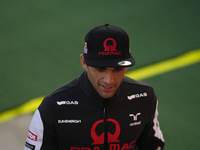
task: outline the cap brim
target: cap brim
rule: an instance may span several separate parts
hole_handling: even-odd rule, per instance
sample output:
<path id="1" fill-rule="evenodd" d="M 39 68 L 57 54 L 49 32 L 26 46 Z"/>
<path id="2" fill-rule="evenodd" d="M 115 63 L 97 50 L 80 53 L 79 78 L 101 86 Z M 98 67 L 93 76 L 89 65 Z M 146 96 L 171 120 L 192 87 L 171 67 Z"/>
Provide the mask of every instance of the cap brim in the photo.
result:
<path id="1" fill-rule="evenodd" d="M 131 56 L 130 58 L 116 59 L 91 59 L 85 58 L 85 61 L 88 66 L 95 67 L 130 67 L 135 65 L 135 61 L 133 57 Z"/>

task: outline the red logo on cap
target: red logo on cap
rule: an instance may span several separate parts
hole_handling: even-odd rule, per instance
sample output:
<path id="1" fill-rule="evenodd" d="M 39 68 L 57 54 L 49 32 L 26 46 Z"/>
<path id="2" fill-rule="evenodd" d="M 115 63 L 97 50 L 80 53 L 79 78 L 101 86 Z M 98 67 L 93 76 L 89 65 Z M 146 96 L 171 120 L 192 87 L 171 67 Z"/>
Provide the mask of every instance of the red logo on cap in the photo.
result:
<path id="1" fill-rule="evenodd" d="M 116 48 L 117 44 L 115 40 L 112 38 L 107 38 L 103 43 L 104 51 L 103 52 L 99 52 L 98 55 L 121 55 L 121 51 L 117 51 Z M 113 45 L 107 45 L 108 40 L 109 41 L 112 41 L 113 43 Z"/>
<path id="2" fill-rule="evenodd" d="M 103 50 L 106 51 L 116 51 L 116 45 L 117 45 L 115 40 L 112 38 L 108 38 L 104 41 L 103 45 L 105 49 Z M 109 41 L 109 40 L 113 42 L 113 45 L 107 45 L 107 41 Z"/>

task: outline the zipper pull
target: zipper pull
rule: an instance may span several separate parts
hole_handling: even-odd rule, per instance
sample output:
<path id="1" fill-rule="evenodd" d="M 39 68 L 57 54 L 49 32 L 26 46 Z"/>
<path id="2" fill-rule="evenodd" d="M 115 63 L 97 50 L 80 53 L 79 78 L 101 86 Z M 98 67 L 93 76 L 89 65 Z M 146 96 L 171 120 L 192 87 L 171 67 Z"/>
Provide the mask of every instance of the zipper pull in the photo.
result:
<path id="1" fill-rule="evenodd" d="M 107 99 L 104 100 L 103 109 L 103 116 L 104 118 L 107 117 Z"/>
<path id="2" fill-rule="evenodd" d="M 108 132 L 107 129 L 108 131 L 107 126 L 107 104 L 108 100 L 106 98 L 104 101 L 103 111 L 104 125 L 104 150 L 107 150 L 108 136 Z"/>
<path id="3" fill-rule="evenodd" d="M 104 108 L 103 111 L 103 117 L 106 117 L 106 108 Z"/>

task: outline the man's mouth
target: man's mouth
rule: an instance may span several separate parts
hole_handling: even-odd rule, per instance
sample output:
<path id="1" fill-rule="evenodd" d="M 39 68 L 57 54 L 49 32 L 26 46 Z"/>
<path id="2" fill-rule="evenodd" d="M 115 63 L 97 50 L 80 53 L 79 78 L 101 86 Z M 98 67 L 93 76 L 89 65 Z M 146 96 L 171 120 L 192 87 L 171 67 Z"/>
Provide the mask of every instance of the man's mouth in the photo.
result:
<path id="1" fill-rule="evenodd" d="M 103 90 L 103 91 L 108 92 L 112 91 L 114 88 L 114 86 L 110 86 L 102 85 L 101 86 Z"/>

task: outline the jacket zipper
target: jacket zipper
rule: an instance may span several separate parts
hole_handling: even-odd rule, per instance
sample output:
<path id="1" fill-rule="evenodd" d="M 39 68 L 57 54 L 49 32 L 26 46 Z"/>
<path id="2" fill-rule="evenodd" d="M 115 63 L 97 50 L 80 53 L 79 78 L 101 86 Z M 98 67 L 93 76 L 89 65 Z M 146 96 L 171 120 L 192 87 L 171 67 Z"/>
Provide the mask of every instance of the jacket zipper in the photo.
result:
<path id="1" fill-rule="evenodd" d="M 109 100 L 105 99 L 107 100 L 104 100 L 103 116 L 104 120 L 104 150 L 107 150 L 108 137 L 108 133 L 107 129 L 108 131 L 107 126 L 107 101 Z"/>

